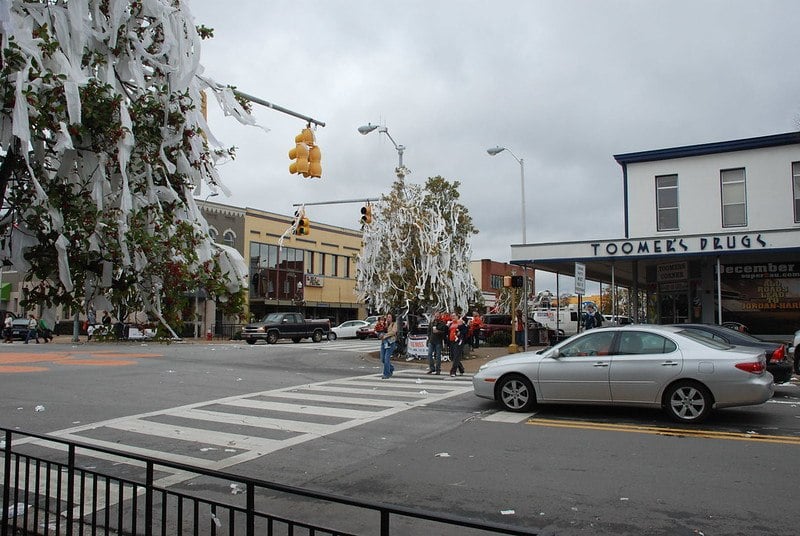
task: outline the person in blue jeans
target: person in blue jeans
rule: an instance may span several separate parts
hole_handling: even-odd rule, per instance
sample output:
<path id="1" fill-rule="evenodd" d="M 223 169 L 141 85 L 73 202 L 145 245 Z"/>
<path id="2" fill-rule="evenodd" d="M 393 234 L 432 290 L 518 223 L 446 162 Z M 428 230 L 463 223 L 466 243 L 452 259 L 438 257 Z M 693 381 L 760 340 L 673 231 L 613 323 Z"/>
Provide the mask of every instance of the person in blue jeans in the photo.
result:
<path id="1" fill-rule="evenodd" d="M 394 352 L 396 344 L 397 328 L 396 324 L 393 318 L 392 314 L 387 314 L 385 318 L 386 331 L 380 335 L 381 343 L 380 355 L 383 366 L 383 371 L 382 378 L 387 379 L 393 375 L 394 367 L 391 363 L 391 358 Z"/>

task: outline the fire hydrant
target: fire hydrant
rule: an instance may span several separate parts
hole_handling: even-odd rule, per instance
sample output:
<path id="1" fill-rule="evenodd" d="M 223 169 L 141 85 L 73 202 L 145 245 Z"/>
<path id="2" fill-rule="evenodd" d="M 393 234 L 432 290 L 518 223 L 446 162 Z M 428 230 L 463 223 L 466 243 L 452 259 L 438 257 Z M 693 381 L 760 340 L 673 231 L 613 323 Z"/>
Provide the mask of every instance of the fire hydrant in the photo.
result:
<path id="1" fill-rule="evenodd" d="M 209 329 L 208 328 L 206 335 L 206 340 L 208 341 L 212 341 L 212 331 Z"/>

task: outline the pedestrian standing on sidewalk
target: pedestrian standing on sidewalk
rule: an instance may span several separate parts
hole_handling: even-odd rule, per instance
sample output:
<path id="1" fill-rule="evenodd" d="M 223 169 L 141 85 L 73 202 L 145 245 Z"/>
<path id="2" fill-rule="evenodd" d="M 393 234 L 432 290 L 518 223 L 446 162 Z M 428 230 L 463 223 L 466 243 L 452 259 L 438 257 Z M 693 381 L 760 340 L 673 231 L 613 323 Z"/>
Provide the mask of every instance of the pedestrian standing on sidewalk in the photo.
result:
<path id="1" fill-rule="evenodd" d="M 456 372 L 463 375 L 465 371 L 461 361 L 463 354 L 463 348 L 468 330 L 466 325 L 458 313 L 455 313 L 449 327 L 449 342 L 451 365 L 450 376 L 456 376 Z"/>
<path id="2" fill-rule="evenodd" d="M 4 322 L 4 331 L 5 343 L 13 343 L 13 337 L 12 333 L 13 323 L 13 317 L 11 313 L 7 313 Z"/>
<path id="3" fill-rule="evenodd" d="M 394 367 L 391 362 L 391 358 L 394 352 L 396 346 L 397 326 L 391 313 L 385 315 L 385 327 L 386 331 L 380 334 L 381 344 L 380 354 L 383 365 L 383 370 L 382 379 L 388 379 L 393 375 Z"/>
<path id="4" fill-rule="evenodd" d="M 441 370 L 441 364 L 443 343 L 448 331 L 447 325 L 443 320 L 441 314 L 435 314 L 428 327 L 428 358 L 429 370 L 427 374 L 434 374 L 439 375 Z"/>
<path id="5" fill-rule="evenodd" d="M 480 331 L 483 324 L 482 318 L 480 314 L 477 309 L 473 311 L 473 315 L 469 325 L 470 338 L 470 342 L 473 349 L 478 349 L 480 342 Z"/>
<path id="6" fill-rule="evenodd" d="M 38 324 L 36 318 L 34 314 L 29 314 L 28 329 L 24 343 L 27 344 L 31 338 L 34 338 L 37 344 L 39 343 L 38 330 L 37 331 Z"/>

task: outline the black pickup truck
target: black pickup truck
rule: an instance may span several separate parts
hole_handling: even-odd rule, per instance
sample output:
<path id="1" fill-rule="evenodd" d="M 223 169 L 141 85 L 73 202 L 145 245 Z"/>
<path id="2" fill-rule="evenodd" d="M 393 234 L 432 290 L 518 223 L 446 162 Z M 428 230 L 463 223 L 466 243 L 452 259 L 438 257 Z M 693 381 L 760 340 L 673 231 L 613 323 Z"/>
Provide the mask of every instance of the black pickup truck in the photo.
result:
<path id="1" fill-rule="evenodd" d="M 330 322 L 326 320 L 307 320 L 301 312 L 278 312 L 268 314 L 259 322 L 246 325 L 243 330 L 242 337 L 249 344 L 254 344 L 259 340 L 264 340 L 269 344 L 275 344 L 279 339 L 286 338 L 298 343 L 305 338 L 311 338 L 313 342 L 319 342 L 327 338 L 330 328 Z"/>

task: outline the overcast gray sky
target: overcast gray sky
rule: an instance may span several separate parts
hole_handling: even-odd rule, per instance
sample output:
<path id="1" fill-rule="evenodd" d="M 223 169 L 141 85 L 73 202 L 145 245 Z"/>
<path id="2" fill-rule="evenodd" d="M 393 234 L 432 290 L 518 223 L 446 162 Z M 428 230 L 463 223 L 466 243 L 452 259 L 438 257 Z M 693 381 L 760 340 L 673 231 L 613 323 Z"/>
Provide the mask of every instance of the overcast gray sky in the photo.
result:
<path id="1" fill-rule="evenodd" d="M 612 154 L 766 135 L 798 130 L 800 114 L 800 31 L 800 2 L 793 0 L 545 1 L 343 1 L 188 0 L 197 23 L 214 28 L 215 39 L 203 42 L 202 61 L 208 77 L 327 123 L 315 133 L 322 151 L 323 179 L 314 181 L 288 174 L 288 152 L 304 122 L 256 105 L 255 116 L 270 132 L 243 126 L 210 107 L 209 118 L 216 137 L 239 148 L 237 158 L 219 169 L 233 196 L 215 201 L 289 214 L 293 204 L 379 196 L 389 190 L 398 158 L 392 142 L 376 131 L 364 137 L 356 129 L 369 122 L 385 125 L 394 139 L 407 147 L 403 161 L 413 172 L 405 180 L 419 183 L 436 174 L 461 183 L 461 201 L 467 206 L 480 233 L 472 239 L 473 259 L 509 260 L 512 243 L 521 243 L 520 166 L 509 153 L 488 156 L 486 148 L 504 145 L 525 161 L 527 237 L 529 243 L 622 237 L 622 173 Z M 311 220 L 357 229 L 360 204 L 307 208 Z"/>

